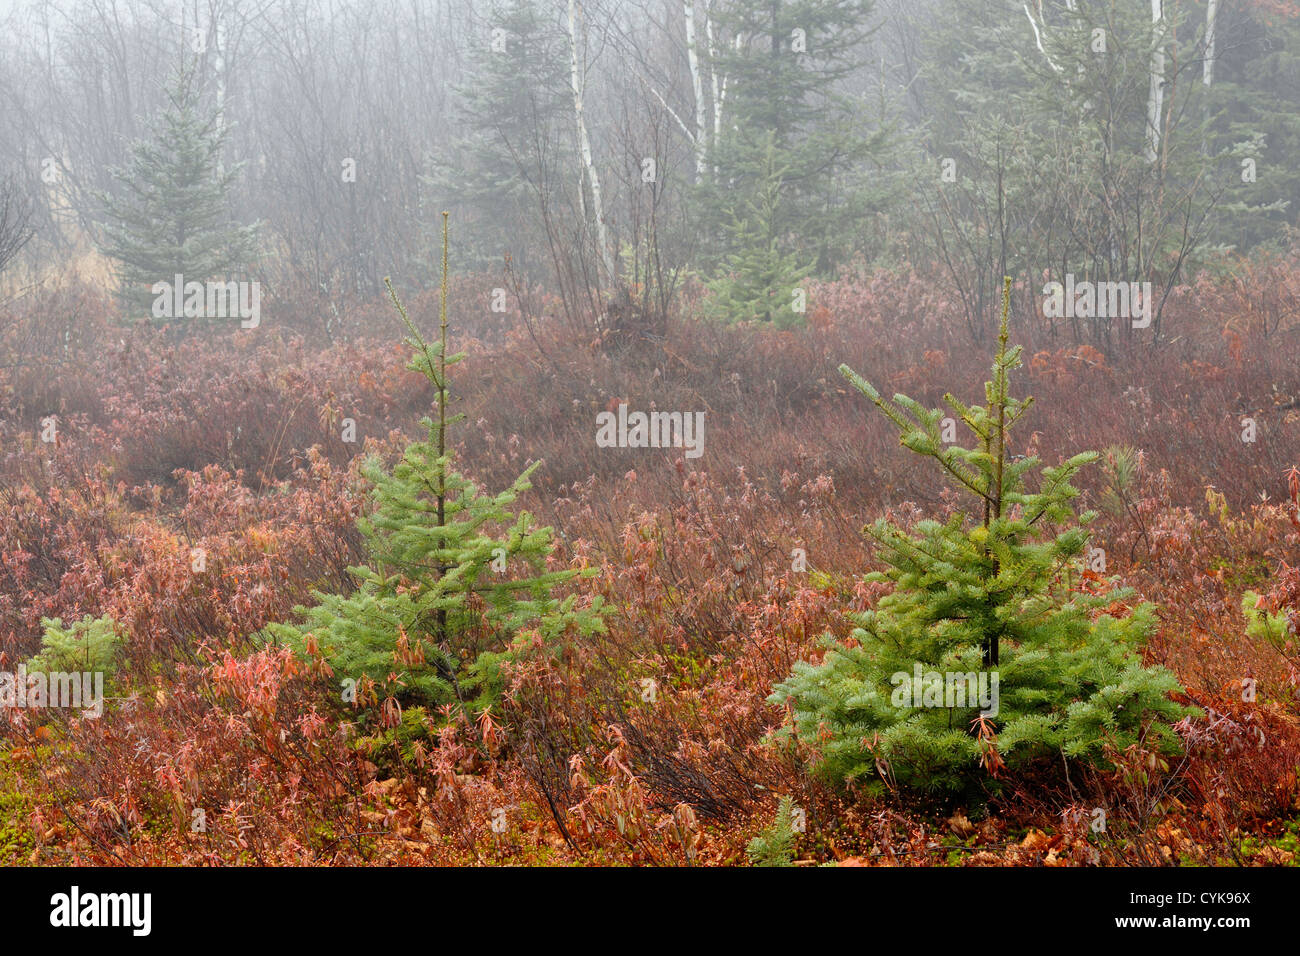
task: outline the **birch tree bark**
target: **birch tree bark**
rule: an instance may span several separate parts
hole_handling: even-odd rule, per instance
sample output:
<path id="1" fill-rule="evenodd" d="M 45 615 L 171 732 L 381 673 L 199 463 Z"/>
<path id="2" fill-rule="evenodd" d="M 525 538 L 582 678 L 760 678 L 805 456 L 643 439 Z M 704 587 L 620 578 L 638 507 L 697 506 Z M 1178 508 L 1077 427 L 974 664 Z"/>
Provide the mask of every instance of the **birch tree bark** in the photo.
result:
<path id="1" fill-rule="evenodd" d="M 214 31 L 215 57 L 214 74 L 216 78 L 216 92 L 217 134 L 224 137 L 227 130 L 227 82 L 226 37 L 223 23 L 219 11 L 214 14 Z M 219 168 L 224 171 L 223 155 L 219 160 Z"/>
<path id="2" fill-rule="evenodd" d="M 1151 0 L 1154 45 L 1150 61 L 1150 79 L 1147 116 L 1147 143 L 1146 158 L 1153 165 L 1158 159 L 1161 135 L 1160 122 L 1162 113 L 1164 80 L 1163 16 L 1162 10 L 1163 0 Z"/>
<path id="3" fill-rule="evenodd" d="M 1030 9 L 1028 4 L 1024 4 L 1023 9 L 1031 25 L 1036 46 L 1039 51 L 1044 57 L 1051 68 L 1056 72 L 1061 72 L 1061 68 L 1051 59 L 1044 46 L 1042 36 L 1046 31 L 1046 23 L 1041 30 Z M 1042 14 L 1040 1 L 1038 7 L 1040 18 Z"/>
<path id="4" fill-rule="evenodd" d="M 1213 76 L 1215 61 L 1215 36 L 1217 12 L 1217 0 L 1208 0 L 1206 18 L 1205 51 L 1203 82 L 1205 86 L 1212 86 Z"/>
<path id="5" fill-rule="evenodd" d="M 697 182 L 703 180 L 706 174 L 707 122 L 703 80 L 697 45 L 697 30 L 695 14 L 695 0 L 684 0 L 684 10 L 688 65 L 691 74 L 695 105 L 694 140 L 693 144 L 695 157 Z"/>
<path id="6" fill-rule="evenodd" d="M 717 142 L 721 134 L 723 105 L 726 97 L 726 77 L 721 78 L 721 85 L 716 67 L 717 61 L 717 51 L 711 14 L 712 0 L 705 0 L 705 32 L 710 61 L 709 65 L 712 97 L 713 125 L 713 142 Z"/>
<path id="7" fill-rule="evenodd" d="M 580 156 L 585 177 L 591 188 L 592 214 L 595 223 L 596 241 L 607 278 L 612 282 L 616 277 L 615 264 L 608 240 L 599 176 L 594 164 L 591 146 L 584 111 L 585 63 L 580 64 L 578 30 L 579 9 L 577 0 L 568 0 L 568 31 L 570 43 L 570 70 Z"/>

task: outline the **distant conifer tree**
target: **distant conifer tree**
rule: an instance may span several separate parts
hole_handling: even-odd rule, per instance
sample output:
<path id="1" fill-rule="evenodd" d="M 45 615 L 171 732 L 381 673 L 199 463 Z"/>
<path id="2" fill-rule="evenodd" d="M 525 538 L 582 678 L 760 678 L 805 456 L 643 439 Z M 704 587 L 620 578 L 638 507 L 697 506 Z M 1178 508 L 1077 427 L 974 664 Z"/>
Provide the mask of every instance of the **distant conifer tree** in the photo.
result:
<path id="1" fill-rule="evenodd" d="M 155 297 L 150 288 L 157 282 L 173 283 L 177 273 L 188 283 L 238 276 L 256 254 L 258 225 L 242 226 L 232 222 L 229 198 L 243 164 L 222 168 L 221 153 L 228 128 L 221 123 L 219 113 L 203 111 L 192 73 L 181 72 L 168 92 L 168 104 L 156 119 L 148 136 L 132 143 L 127 167 L 113 171 L 121 190 L 101 195 L 105 214 L 101 249 L 117 263 L 118 297 L 129 320 L 150 318 Z"/>
<path id="2" fill-rule="evenodd" d="M 783 250 L 779 214 L 782 201 L 782 184 L 789 167 L 780 167 L 774 136 L 769 133 L 764 149 L 755 160 L 759 167 L 753 196 L 737 203 L 729 212 L 730 221 L 726 230 L 735 251 L 725 257 L 719 274 L 706 283 L 713 295 L 705 303 L 710 316 L 720 321 L 761 321 L 784 327 L 803 324 L 803 312 L 795 310 L 793 295 L 801 280 L 813 273 L 813 262 L 800 262 L 796 255 Z"/>

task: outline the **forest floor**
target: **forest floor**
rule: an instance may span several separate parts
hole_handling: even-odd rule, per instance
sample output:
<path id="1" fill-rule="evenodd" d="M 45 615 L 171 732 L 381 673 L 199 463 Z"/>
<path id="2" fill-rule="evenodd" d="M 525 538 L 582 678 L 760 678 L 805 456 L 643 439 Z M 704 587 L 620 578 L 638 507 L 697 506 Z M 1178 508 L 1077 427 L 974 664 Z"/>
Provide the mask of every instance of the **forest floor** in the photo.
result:
<path id="1" fill-rule="evenodd" d="M 12 671 L 40 648 L 43 619 L 111 615 L 126 636 L 101 719 L 8 708 L 0 753 L 0 862 L 47 864 L 746 864 L 749 841 L 773 833 L 781 796 L 793 799 L 791 858 L 796 865 L 1296 865 L 1300 847 L 1300 657 L 1293 632 L 1261 636 L 1241 606 L 1248 590 L 1273 614 L 1300 616 L 1300 373 L 1294 281 L 1263 275 L 1178 289 L 1162 316 L 1160 337 L 1012 322 L 1026 359 L 1015 388 L 1036 398 L 1015 452 L 1054 462 L 1086 449 L 1104 452 L 1080 483 L 1107 570 L 1079 584 L 1105 593 L 1123 586 L 1160 607 L 1160 629 L 1141 653 L 1173 671 L 1203 716 L 1180 727 L 1180 757 L 1131 746 L 1096 768 L 1052 762 L 999 776 L 962 797 L 867 796 L 816 777 L 806 753 L 772 737 L 788 716 L 766 699 L 798 660 L 817 660 L 822 634 L 843 637 L 886 590 L 862 578 L 877 566 L 861 526 L 883 515 L 905 526 L 962 509 L 960 500 L 902 450 L 888 425 L 835 371 L 844 362 L 881 387 L 936 406 L 944 392 L 978 399 L 995 343 L 972 336 L 935 283 L 904 273 L 846 277 L 811 288 L 806 329 L 720 328 L 676 317 L 662 337 L 615 339 L 553 320 L 534 328 L 487 309 L 488 279 L 462 279 L 452 286 L 453 348 L 469 355 L 451 374 L 460 467 L 491 490 L 506 487 L 531 460 L 544 460 L 522 505 L 557 530 L 557 566 L 597 569 L 570 587 L 611 607 L 606 633 L 552 661 L 518 666 L 500 712 L 473 720 L 450 714 L 426 747 L 404 762 L 356 746 L 354 714 L 316 662 L 250 639 L 320 591 L 346 591 L 361 553 L 355 522 L 367 506 L 359 465 L 367 453 L 392 463 L 430 409 L 431 391 L 410 370 L 392 309 L 377 296 L 328 331 L 307 307 L 253 331 L 223 328 L 171 333 L 110 325 L 111 304 L 92 287 L 72 285 L 36 294 L 0 333 L 0 670 Z M 705 451 L 597 447 L 595 417 L 620 405 L 706 413 Z M 419 325 L 432 327 L 436 292 L 407 303 Z"/>

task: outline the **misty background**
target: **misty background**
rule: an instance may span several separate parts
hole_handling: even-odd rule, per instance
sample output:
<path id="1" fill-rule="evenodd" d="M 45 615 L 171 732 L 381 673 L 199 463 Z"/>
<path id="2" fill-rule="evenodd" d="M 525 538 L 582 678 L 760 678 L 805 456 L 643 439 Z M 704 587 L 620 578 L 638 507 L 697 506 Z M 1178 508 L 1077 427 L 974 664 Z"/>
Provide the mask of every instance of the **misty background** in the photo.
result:
<path id="1" fill-rule="evenodd" d="M 5 0 L 0 5 L 0 174 L 6 205 L 5 301 L 72 272 L 120 287 L 185 269 L 259 278 L 272 322 L 277 301 L 316 311 L 322 336 L 334 338 L 350 302 L 380 295 L 385 274 L 400 287 L 437 284 L 441 210 L 451 212 L 454 272 L 490 275 L 531 318 L 655 337 L 688 297 L 692 317 L 799 325 L 807 320 L 796 301 L 807 279 L 902 265 L 931 267 L 950 287 L 971 338 L 986 337 L 1004 273 L 1013 276 L 1028 311 L 1048 277 L 1153 282 L 1158 300 L 1151 337 L 1162 338 L 1161 305 L 1171 289 L 1248 251 L 1286 247 L 1300 184 L 1300 70 L 1295 55 L 1300 19 L 1287 1 L 1006 3 L 1001 0 L 451 0 L 162 2 L 158 0 Z M 196 172 L 222 182 L 207 200 L 222 217 L 196 227 L 211 254 L 186 262 L 185 241 L 170 241 L 141 279 L 123 265 L 122 244 L 154 245 L 188 200 L 159 193 L 143 211 L 144 178 L 165 179 L 181 149 L 165 115 L 179 95 L 212 162 Z M 1112 348 L 1119 326 L 1087 319 L 1062 322 L 1062 333 Z M 138 163 L 153 145 L 153 174 Z"/>

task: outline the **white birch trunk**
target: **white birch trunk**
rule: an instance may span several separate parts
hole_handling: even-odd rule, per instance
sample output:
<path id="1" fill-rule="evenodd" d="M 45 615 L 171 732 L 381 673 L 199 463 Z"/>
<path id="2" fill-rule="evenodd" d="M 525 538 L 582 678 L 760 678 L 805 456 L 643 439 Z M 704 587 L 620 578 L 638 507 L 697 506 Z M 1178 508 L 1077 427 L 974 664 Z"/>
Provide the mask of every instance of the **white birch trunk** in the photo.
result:
<path id="1" fill-rule="evenodd" d="M 1042 34 L 1046 32 L 1046 25 L 1044 24 L 1041 32 L 1038 24 L 1030 10 L 1028 4 L 1024 4 L 1023 9 L 1031 25 L 1035 41 L 1036 46 L 1054 72 L 1061 72 L 1061 68 L 1052 61 L 1044 46 L 1042 38 Z M 1041 4 L 1039 11 L 1041 16 Z"/>
<path id="2" fill-rule="evenodd" d="M 692 79 L 695 107 L 695 120 L 694 147 L 697 181 L 702 181 L 707 173 L 706 156 L 707 123 L 703 81 L 697 47 L 697 35 L 694 0 L 684 0 L 684 9 L 688 64 Z"/>
<path id="3" fill-rule="evenodd" d="M 723 109 L 726 93 L 726 79 L 722 78 L 721 87 L 717 67 L 717 51 L 711 15 L 712 0 L 705 0 L 705 33 L 710 59 L 710 75 L 712 98 L 713 143 L 717 143 L 721 134 Z"/>
<path id="4" fill-rule="evenodd" d="M 617 277 L 612 253 L 609 245 L 598 172 L 595 167 L 584 112 L 584 71 L 580 66 L 577 20 L 578 16 L 577 0 L 568 0 L 568 29 L 570 42 L 571 78 L 580 154 L 586 179 L 590 184 L 597 243 L 607 277 L 612 282 Z"/>
<path id="5" fill-rule="evenodd" d="M 1205 86 L 1212 86 L 1213 76 L 1215 61 L 1215 38 L 1217 11 L 1217 0 L 1208 0 L 1206 19 L 1205 54 L 1203 81 Z"/>
<path id="6" fill-rule="evenodd" d="M 227 129 L 226 107 L 227 91 L 227 83 L 226 40 L 225 31 L 220 17 L 216 21 L 214 30 L 216 47 L 215 54 L 216 98 L 217 120 L 217 130 L 219 135 L 224 136 Z"/>
<path id="7" fill-rule="evenodd" d="M 1151 0 L 1154 45 L 1150 62 L 1150 80 L 1147 116 L 1147 142 L 1146 159 L 1153 164 L 1158 160 L 1161 135 L 1160 125 L 1163 105 L 1164 63 L 1163 39 L 1160 35 L 1163 31 L 1162 0 Z"/>

